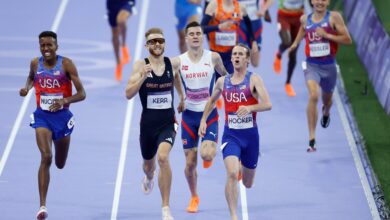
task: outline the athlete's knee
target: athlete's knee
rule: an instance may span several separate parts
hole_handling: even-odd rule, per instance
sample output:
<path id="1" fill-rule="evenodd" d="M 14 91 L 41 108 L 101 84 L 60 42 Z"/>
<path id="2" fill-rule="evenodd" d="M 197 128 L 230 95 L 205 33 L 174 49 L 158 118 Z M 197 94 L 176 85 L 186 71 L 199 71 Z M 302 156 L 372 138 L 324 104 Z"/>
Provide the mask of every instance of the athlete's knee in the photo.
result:
<path id="1" fill-rule="evenodd" d="M 317 103 L 319 99 L 319 95 L 317 91 L 310 91 L 309 94 L 309 100 L 310 102 L 314 102 Z"/>
<path id="2" fill-rule="evenodd" d="M 166 153 L 161 153 L 159 154 L 157 159 L 160 167 L 165 166 L 169 163 L 169 155 Z"/>
<path id="3" fill-rule="evenodd" d="M 57 168 L 59 169 L 63 169 L 65 167 L 66 161 L 56 161 L 56 163 L 55 163 Z"/>
<path id="4" fill-rule="evenodd" d="M 41 164 L 43 165 L 50 166 L 52 162 L 52 153 L 48 152 L 43 152 L 41 155 Z"/>
<path id="5" fill-rule="evenodd" d="M 188 172 L 192 172 L 196 169 L 197 163 L 195 160 L 187 160 L 186 163 L 186 169 Z"/>
<path id="6" fill-rule="evenodd" d="M 251 188 L 253 186 L 254 180 L 249 178 L 243 178 L 242 181 L 243 185 L 247 188 Z"/>
<path id="7" fill-rule="evenodd" d="M 228 169 L 227 174 L 228 181 L 237 181 L 238 173 L 238 171 L 229 170 Z"/>
<path id="8" fill-rule="evenodd" d="M 154 167 L 155 167 L 153 163 L 149 163 L 145 162 L 143 164 L 143 169 L 145 173 L 150 173 L 154 171 Z"/>

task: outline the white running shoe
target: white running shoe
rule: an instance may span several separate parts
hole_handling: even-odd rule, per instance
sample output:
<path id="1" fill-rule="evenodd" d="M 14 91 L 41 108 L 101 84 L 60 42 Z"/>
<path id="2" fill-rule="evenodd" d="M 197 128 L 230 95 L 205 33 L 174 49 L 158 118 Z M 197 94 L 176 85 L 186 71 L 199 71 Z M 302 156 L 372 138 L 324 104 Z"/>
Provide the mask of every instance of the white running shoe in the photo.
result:
<path id="1" fill-rule="evenodd" d="M 174 220 L 174 219 L 171 214 L 169 207 L 170 206 L 166 206 L 162 208 L 162 220 Z"/>
<path id="2" fill-rule="evenodd" d="M 154 180 L 153 179 L 149 180 L 146 175 L 145 177 L 144 175 L 144 178 L 143 178 L 141 186 L 142 190 L 146 196 L 147 195 L 150 194 L 153 189 L 154 184 Z"/>
<path id="3" fill-rule="evenodd" d="M 44 220 L 48 217 L 47 208 L 45 206 L 41 206 L 37 214 L 37 220 Z"/>

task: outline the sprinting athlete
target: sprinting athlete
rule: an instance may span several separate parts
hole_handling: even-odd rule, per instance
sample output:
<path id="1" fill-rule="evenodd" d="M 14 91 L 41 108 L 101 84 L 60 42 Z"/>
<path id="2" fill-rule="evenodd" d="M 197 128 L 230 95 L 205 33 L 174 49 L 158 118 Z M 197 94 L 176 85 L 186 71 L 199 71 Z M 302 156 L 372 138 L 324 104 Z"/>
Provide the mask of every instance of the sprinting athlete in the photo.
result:
<path id="1" fill-rule="evenodd" d="M 185 90 L 186 97 L 185 102 L 185 110 L 183 111 L 181 123 L 182 133 L 182 139 L 186 160 L 185 174 L 191 193 L 191 200 L 186 211 L 193 213 L 198 211 L 199 199 L 197 188 L 197 155 L 199 138 L 198 131 L 201 119 L 205 105 L 211 94 L 215 81 L 214 68 L 221 75 L 228 74 L 218 53 L 207 50 L 203 48 L 203 32 L 199 22 L 190 22 L 185 29 L 185 39 L 188 47 L 188 51 L 173 59 L 172 64 L 180 74 Z M 215 108 L 207 120 L 207 128 L 206 135 L 202 138 L 201 143 L 200 154 L 203 160 L 203 168 L 210 168 L 212 161 L 216 154 L 216 148 L 218 137 L 218 113 Z"/>
<path id="2" fill-rule="evenodd" d="M 48 212 L 46 206 L 46 201 L 50 178 L 50 168 L 53 156 L 52 147 L 54 142 L 55 154 L 55 163 L 58 169 L 63 169 L 67 159 L 71 136 L 74 127 L 75 119 L 69 109 L 70 104 L 84 100 L 86 96 L 85 91 L 75 66 L 69 58 L 61 56 L 56 53 L 58 46 L 56 33 L 51 31 L 45 31 L 40 33 L 39 38 L 40 51 L 43 56 L 35 58 L 31 61 L 29 75 L 27 79 L 25 87 L 20 89 L 19 94 L 23 97 L 27 95 L 29 90 L 34 87 L 35 91 L 37 108 L 31 116 L 32 120 L 30 126 L 35 129 L 36 141 L 41 154 L 41 161 L 38 173 L 38 185 L 40 201 L 40 208 L 36 216 L 37 220 L 45 220 L 48 216 Z M 76 93 L 72 95 L 72 84 L 76 89 Z"/>
<path id="3" fill-rule="evenodd" d="M 322 93 L 322 103 L 323 101 L 321 124 L 322 128 L 328 128 L 330 121 L 330 109 L 332 105 L 332 97 L 336 83 L 337 75 L 337 70 L 335 57 L 339 43 L 344 44 L 351 44 L 352 42 L 350 35 L 342 17 L 338 12 L 327 10 L 330 0 L 312 0 L 313 8 L 313 13 L 308 15 L 301 16 L 301 26 L 298 34 L 289 51 L 295 50 L 301 40 L 305 37 L 306 45 L 305 50 L 306 60 L 303 64 L 306 83 L 309 93 L 309 97 L 307 109 L 307 115 L 309 131 L 309 145 L 307 152 L 316 152 L 315 141 L 315 133 L 318 116 L 317 105 L 320 94 L 320 88 Z"/>
<path id="4" fill-rule="evenodd" d="M 237 191 L 238 175 L 242 171 L 242 180 L 245 187 L 249 188 L 253 185 L 259 154 L 259 137 L 256 120 L 257 112 L 269 111 L 272 107 L 267 91 L 260 76 L 247 70 L 247 67 L 250 62 L 250 50 L 245 44 L 239 44 L 233 48 L 231 60 L 234 66 L 234 74 L 225 76 L 219 78 L 213 91 L 212 95 L 206 105 L 201 121 L 198 134 L 202 137 L 206 135 L 207 124 L 206 121 L 212 111 L 219 96 L 223 96 L 225 103 L 225 125 L 222 140 L 222 149 L 225 166 L 227 173 L 227 177 L 225 189 L 225 194 L 229 209 L 231 220 L 238 220 L 237 211 L 237 205 L 238 195 Z"/>

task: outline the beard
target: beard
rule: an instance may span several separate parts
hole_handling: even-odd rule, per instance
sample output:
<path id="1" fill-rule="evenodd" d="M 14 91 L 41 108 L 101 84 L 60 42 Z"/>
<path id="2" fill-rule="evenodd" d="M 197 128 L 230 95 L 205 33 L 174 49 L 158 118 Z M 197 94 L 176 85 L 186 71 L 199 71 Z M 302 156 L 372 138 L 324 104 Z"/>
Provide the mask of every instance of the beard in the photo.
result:
<path id="1" fill-rule="evenodd" d="M 155 56 L 159 56 L 163 54 L 165 49 L 164 47 L 161 47 L 161 52 L 158 52 L 156 53 L 153 48 L 149 48 L 149 51 L 151 55 Z"/>

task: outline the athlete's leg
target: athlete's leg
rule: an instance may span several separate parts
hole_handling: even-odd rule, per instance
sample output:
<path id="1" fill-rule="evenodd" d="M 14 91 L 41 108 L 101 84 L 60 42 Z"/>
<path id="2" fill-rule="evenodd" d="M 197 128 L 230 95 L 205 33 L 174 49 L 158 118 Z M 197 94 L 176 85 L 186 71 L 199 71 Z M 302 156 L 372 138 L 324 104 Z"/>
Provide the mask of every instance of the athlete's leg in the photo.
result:
<path id="1" fill-rule="evenodd" d="M 120 31 L 118 26 L 111 28 L 112 32 L 112 43 L 114 51 L 114 53 L 117 65 L 121 64 L 120 63 L 120 56 L 119 52 L 120 44 L 119 35 L 120 37 Z"/>
<path id="2" fill-rule="evenodd" d="M 281 29 L 279 32 L 279 37 L 280 35 L 281 42 L 279 46 L 279 50 L 277 56 L 279 56 L 281 57 L 283 53 L 291 44 L 292 43 L 290 30 L 288 29 Z"/>
<path id="3" fill-rule="evenodd" d="M 61 169 L 65 166 L 68 154 L 68 150 L 69 150 L 71 136 L 69 135 L 58 140 L 54 141 L 55 151 L 55 163 L 57 167 L 57 168 Z"/>
<path id="4" fill-rule="evenodd" d="M 42 127 L 35 128 L 36 132 L 36 138 L 37 144 L 41 154 L 41 161 L 38 173 L 39 197 L 40 195 L 40 206 L 46 206 L 46 200 L 50 179 L 50 168 L 52 161 L 52 152 L 51 148 L 52 144 L 52 132 L 46 128 Z"/>
<path id="5" fill-rule="evenodd" d="M 144 158 L 143 163 L 143 170 L 147 178 L 147 179 L 152 180 L 154 176 L 154 172 L 156 168 L 155 161 L 155 157 L 153 157 L 153 158 L 149 160 L 145 160 Z"/>
<path id="6" fill-rule="evenodd" d="M 329 112 L 331 107 L 333 103 L 332 99 L 333 93 L 327 93 L 323 92 L 322 95 L 322 100 L 324 108 L 323 109 L 323 113 L 325 116 L 329 116 Z"/>
<path id="7" fill-rule="evenodd" d="M 255 174 L 256 173 L 256 169 L 251 169 L 247 168 L 244 166 L 242 166 L 242 177 L 243 185 L 247 188 L 251 188 L 253 186 Z"/>
<path id="8" fill-rule="evenodd" d="M 157 158 L 160 169 L 158 180 L 160 191 L 162 199 L 162 207 L 170 206 L 169 205 L 170 190 L 171 188 L 172 174 L 170 165 L 169 160 L 169 154 L 171 150 L 172 146 L 170 143 L 166 142 L 161 142 L 158 148 L 157 154 Z"/>
<path id="9" fill-rule="evenodd" d="M 297 62 L 297 49 L 293 49 L 295 50 L 290 51 L 289 56 L 289 60 L 288 64 L 287 75 L 286 84 L 290 84 L 293 73 L 294 70 Z"/>
<path id="10" fill-rule="evenodd" d="M 186 164 L 185 171 L 185 175 L 191 192 L 191 196 L 193 197 L 197 197 L 198 196 L 197 191 L 197 168 L 196 170 L 197 164 L 197 147 L 192 147 L 194 148 L 185 149 Z"/>
<path id="11" fill-rule="evenodd" d="M 237 176 L 239 171 L 240 163 L 238 157 L 234 156 L 227 156 L 224 160 L 225 167 L 227 172 L 227 179 L 225 189 L 225 195 L 229 208 L 231 219 L 232 220 L 238 220 L 237 209 L 238 195 L 237 182 L 238 184 Z"/>
<path id="12" fill-rule="evenodd" d="M 127 21 L 131 13 L 127 10 L 121 9 L 123 10 L 120 10 L 117 16 L 117 22 L 119 29 L 121 40 L 120 44 L 122 47 L 126 46 L 127 27 Z"/>
<path id="13" fill-rule="evenodd" d="M 311 140 L 315 139 L 315 132 L 318 116 L 317 105 L 319 97 L 319 86 L 317 82 L 313 80 L 308 80 L 307 82 L 307 86 L 309 93 L 309 100 L 307 108 L 307 115 L 309 131 L 309 140 Z"/>
<path id="14" fill-rule="evenodd" d="M 216 142 L 208 140 L 204 140 L 201 145 L 201 153 L 200 151 L 201 156 L 204 161 L 212 161 L 216 155 L 217 149 L 216 151 L 217 146 Z"/>

